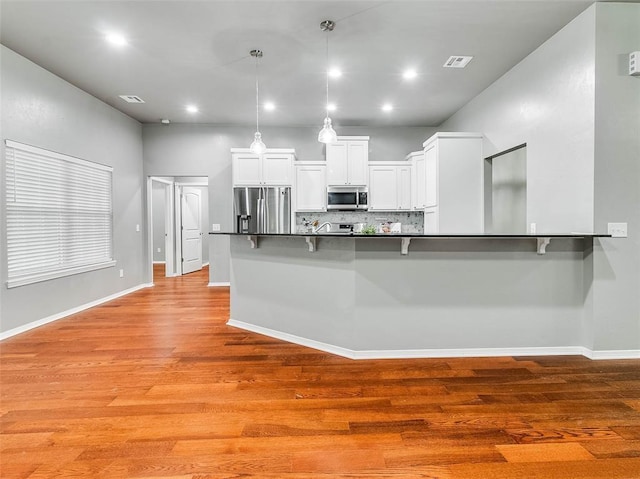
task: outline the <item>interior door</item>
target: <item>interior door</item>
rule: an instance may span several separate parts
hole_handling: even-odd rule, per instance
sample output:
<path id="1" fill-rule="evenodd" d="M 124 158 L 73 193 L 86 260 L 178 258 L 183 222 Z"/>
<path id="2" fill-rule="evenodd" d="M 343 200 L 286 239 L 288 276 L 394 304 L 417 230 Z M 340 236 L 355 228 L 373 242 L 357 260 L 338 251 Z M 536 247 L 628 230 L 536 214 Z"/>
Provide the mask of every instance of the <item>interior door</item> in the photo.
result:
<path id="1" fill-rule="evenodd" d="M 181 198 L 181 219 L 182 223 L 181 227 L 182 237 L 182 274 L 186 274 L 192 272 L 202 269 L 202 227 L 201 220 L 202 216 L 201 212 L 202 208 L 202 194 L 200 189 L 195 187 L 183 187 Z"/>

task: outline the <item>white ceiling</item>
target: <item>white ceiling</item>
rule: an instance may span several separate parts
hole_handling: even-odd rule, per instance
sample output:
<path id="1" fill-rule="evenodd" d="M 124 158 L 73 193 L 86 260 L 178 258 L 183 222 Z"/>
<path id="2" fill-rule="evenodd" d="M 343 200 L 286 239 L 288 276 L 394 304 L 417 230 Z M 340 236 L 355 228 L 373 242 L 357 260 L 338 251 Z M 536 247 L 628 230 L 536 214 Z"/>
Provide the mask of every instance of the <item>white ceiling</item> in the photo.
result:
<path id="1" fill-rule="evenodd" d="M 324 114 L 325 44 L 328 34 L 331 64 L 342 67 L 343 77 L 331 81 L 330 98 L 339 108 L 331 115 L 336 125 L 370 125 L 437 126 L 594 2 L 577 0 L 545 1 L 428 0 L 392 1 L 246 1 L 242 0 L 158 1 L 64 1 L 0 0 L 0 43 L 143 123 L 153 123 L 167 117 L 173 122 L 235 124 L 252 124 L 255 120 L 255 64 L 248 51 L 257 48 L 265 52 L 259 64 L 261 99 L 274 101 L 278 108 L 273 112 L 261 111 L 260 122 L 266 125 L 320 125 Z M 450 55 L 471 55 L 475 57 L 465 69 L 445 69 L 441 67 Z M 118 30 L 129 38 L 129 46 L 117 49 L 103 41 L 105 33 Z M 413 83 L 402 80 L 401 71 L 410 65 L 419 72 Z M 334 19 L 337 28 L 330 34 L 320 31 L 320 21 Z M 127 104 L 117 96 L 124 94 L 140 96 L 146 104 Z M 199 105 L 200 112 L 192 116 L 184 110 L 188 103 Z M 379 110 L 383 102 L 394 103 L 394 111 L 385 114 Z"/>

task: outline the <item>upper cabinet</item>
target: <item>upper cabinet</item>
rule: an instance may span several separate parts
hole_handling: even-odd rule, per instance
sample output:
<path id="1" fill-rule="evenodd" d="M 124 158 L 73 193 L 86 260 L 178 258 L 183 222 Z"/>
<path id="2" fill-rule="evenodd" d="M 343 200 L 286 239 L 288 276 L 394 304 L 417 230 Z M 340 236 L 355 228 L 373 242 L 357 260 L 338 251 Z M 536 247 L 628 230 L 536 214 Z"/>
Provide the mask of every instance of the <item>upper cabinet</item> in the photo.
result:
<path id="1" fill-rule="evenodd" d="M 416 203 L 424 204 L 425 220 L 425 233 L 452 234 L 479 234 L 484 232 L 484 163 L 482 153 L 482 135 L 478 133 L 437 133 L 424 142 L 424 169 L 415 167 L 416 185 L 425 184 L 424 202 L 420 203 L 416 194 Z"/>
<path id="2" fill-rule="evenodd" d="M 295 150 L 291 149 L 268 149 L 266 153 L 262 155 L 256 155 L 250 152 L 249 149 L 239 149 L 231 148 L 232 158 L 232 176 L 233 186 L 289 186 L 293 185 L 293 163 L 295 156 Z"/>
<path id="3" fill-rule="evenodd" d="M 370 197 L 369 210 L 374 211 L 405 211 L 411 209 L 411 165 L 407 162 L 371 162 L 369 168 L 369 191 Z"/>
<path id="4" fill-rule="evenodd" d="M 326 144 L 327 186 L 367 186 L 368 144 L 369 140 L 369 136 L 356 136 L 352 137 L 338 137 L 337 143 Z"/>
<path id="5" fill-rule="evenodd" d="M 426 178 L 425 169 L 425 160 L 424 151 L 418 151 L 408 154 L 405 160 L 411 165 L 411 209 L 422 211 L 426 206 L 426 184 L 424 180 Z M 419 178 L 422 181 L 418 181 Z"/>
<path id="6" fill-rule="evenodd" d="M 295 186 L 295 211 L 310 211 L 321 212 L 326 211 L 327 190 L 326 189 L 326 167 L 325 162 L 308 162 L 296 162 L 295 169 L 295 175 L 296 179 Z"/>

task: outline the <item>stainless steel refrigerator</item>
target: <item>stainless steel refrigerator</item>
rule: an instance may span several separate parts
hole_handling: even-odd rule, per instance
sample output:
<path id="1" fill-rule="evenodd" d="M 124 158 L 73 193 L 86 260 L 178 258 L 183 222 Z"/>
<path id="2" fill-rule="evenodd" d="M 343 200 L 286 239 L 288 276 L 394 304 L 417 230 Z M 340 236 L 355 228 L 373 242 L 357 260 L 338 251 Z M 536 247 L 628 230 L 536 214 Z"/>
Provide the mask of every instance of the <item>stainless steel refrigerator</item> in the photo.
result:
<path id="1" fill-rule="evenodd" d="M 287 187 L 235 187 L 234 192 L 234 203 L 235 233 L 276 233 L 287 234 L 291 233 L 291 189 Z"/>

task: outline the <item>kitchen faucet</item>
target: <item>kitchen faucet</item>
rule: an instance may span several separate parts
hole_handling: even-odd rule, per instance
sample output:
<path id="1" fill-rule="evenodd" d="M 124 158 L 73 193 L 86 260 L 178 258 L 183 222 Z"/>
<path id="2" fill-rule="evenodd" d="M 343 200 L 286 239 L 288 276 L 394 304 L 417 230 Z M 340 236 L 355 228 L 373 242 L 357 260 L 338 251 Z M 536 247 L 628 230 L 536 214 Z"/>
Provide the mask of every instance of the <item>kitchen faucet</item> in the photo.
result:
<path id="1" fill-rule="evenodd" d="M 317 233 L 323 228 L 328 225 L 327 232 L 329 232 L 331 228 L 331 223 L 329 222 L 325 222 L 323 223 L 317 227 L 313 227 L 312 232 L 312 233 L 316 234 Z"/>

